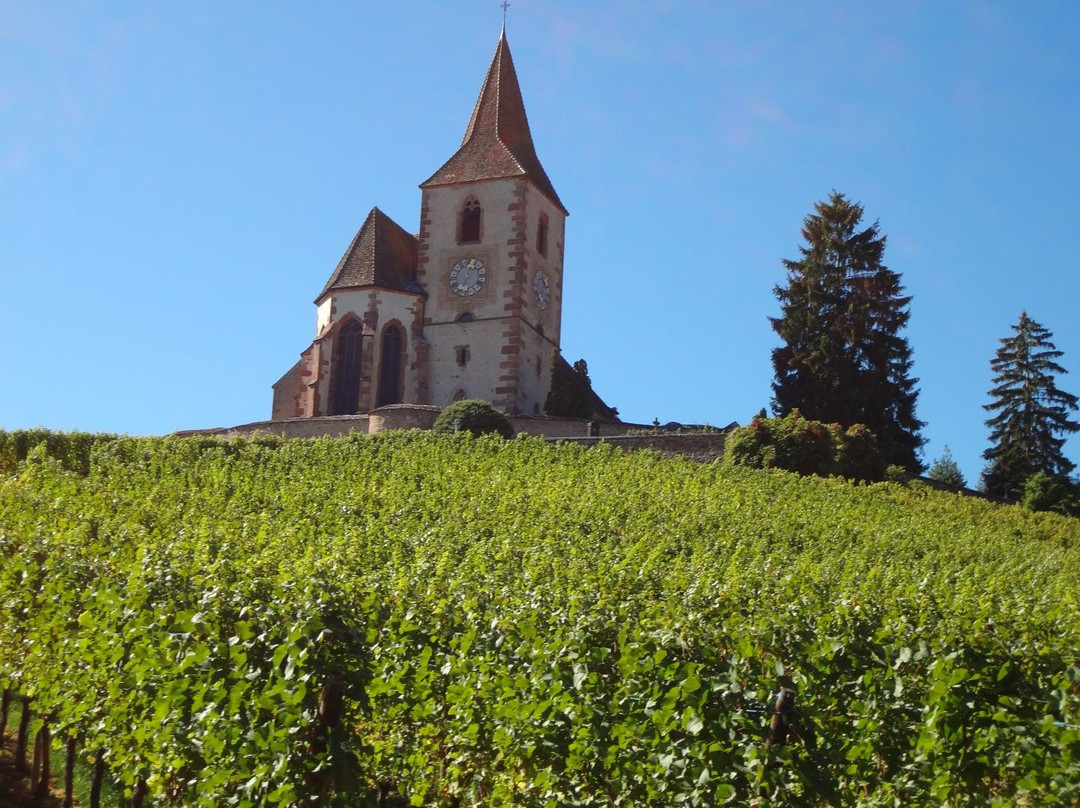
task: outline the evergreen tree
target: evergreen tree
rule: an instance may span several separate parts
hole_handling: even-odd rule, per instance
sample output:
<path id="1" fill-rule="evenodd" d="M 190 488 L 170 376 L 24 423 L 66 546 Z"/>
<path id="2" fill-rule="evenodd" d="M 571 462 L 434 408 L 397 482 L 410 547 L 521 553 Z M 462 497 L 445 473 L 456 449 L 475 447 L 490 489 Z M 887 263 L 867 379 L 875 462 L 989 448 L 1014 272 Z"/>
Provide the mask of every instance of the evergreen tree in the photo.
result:
<path id="1" fill-rule="evenodd" d="M 771 353 L 775 373 L 772 407 L 777 416 L 799 409 L 806 418 L 849 427 L 862 422 L 876 435 L 886 464 L 900 464 L 913 473 L 923 470 L 917 454 L 924 441 L 919 433 L 924 424 L 915 417 L 916 380 L 909 376 L 912 366 L 910 346 L 900 333 L 908 321 L 910 296 L 904 296 L 900 276 L 882 264 L 886 238 L 879 234 L 877 222 L 860 230 L 863 207 L 833 190 L 828 201 L 815 203 L 815 212 L 806 217 L 801 232 L 808 245 L 800 248 L 801 260 L 784 260 L 788 285 L 773 289 L 781 305 L 781 316 L 769 320 L 783 343 Z"/>
<path id="2" fill-rule="evenodd" d="M 1066 476 L 1076 467 L 1062 452 L 1066 434 L 1079 431 L 1080 427 L 1068 414 L 1078 409 L 1078 396 L 1059 390 L 1054 375 L 1067 373 L 1056 361 L 1064 354 L 1052 344 L 1052 333 L 1023 312 L 1013 329 L 1015 335 L 1003 339 L 991 364 L 994 387 L 989 391 L 992 401 L 983 408 L 995 414 L 985 422 L 990 429 L 991 447 L 982 454 L 988 464 L 982 475 L 982 487 L 989 493 L 1008 498 L 1015 498 L 1027 479 L 1039 471 L 1054 476 Z"/>
<path id="3" fill-rule="evenodd" d="M 571 367 L 557 351 L 553 353 L 551 369 L 551 387 L 545 403 L 545 413 L 555 417 L 587 418 L 591 417 L 593 392 L 586 361 L 580 358 Z"/>
<path id="4" fill-rule="evenodd" d="M 967 487 L 966 481 L 947 444 L 941 456 L 933 462 L 927 475 L 928 478 L 937 482 L 958 487 Z"/>

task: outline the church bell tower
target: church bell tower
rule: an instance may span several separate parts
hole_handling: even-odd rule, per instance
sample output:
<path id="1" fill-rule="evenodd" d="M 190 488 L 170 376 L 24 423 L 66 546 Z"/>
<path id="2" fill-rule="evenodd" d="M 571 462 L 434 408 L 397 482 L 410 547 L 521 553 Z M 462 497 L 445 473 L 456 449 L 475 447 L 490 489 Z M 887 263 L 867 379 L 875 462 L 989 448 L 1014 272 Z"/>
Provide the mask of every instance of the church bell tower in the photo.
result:
<path id="1" fill-rule="evenodd" d="M 509 413 L 542 415 L 551 380 L 552 355 L 559 350 L 560 338 L 565 219 L 568 214 L 539 160 L 535 150 L 514 65 L 503 30 L 459 149 L 422 186 L 420 231 L 418 237 L 417 281 L 426 289 L 424 332 L 429 345 L 427 374 L 428 402 L 441 407 L 461 398 L 480 398 Z"/>

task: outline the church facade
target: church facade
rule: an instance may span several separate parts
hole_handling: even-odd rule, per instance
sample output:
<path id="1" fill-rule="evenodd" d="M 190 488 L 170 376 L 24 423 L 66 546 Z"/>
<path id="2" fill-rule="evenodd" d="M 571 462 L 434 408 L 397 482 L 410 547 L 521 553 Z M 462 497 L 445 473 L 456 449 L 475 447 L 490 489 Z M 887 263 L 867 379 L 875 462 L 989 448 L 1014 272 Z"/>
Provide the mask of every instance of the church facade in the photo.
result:
<path id="1" fill-rule="evenodd" d="M 508 414 L 542 415 L 560 342 L 566 210 L 536 155 L 516 74 L 504 31 L 501 35 L 460 147 L 420 188 L 422 192 L 418 231 L 412 234 L 374 207 L 318 296 L 315 338 L 294 366 L 274 385 L 272 419 L 359 414 L 397 403 L 443 406 L 464 398 L 483 398 Z"/>

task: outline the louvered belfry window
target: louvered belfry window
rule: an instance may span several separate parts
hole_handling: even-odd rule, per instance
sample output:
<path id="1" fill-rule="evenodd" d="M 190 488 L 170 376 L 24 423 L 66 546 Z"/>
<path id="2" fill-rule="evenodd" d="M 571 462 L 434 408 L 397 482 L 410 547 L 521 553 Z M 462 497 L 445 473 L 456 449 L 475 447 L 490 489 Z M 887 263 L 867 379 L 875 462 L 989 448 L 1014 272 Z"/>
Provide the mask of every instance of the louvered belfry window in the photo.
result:
<path id="1" fill-rule="evenodd" d="M 402 373 L 404 361 L 404 335 L 403 330 L 399 325 L 392 323 L 383 330 L 379 375 L 379 384 L 377 402 L 377 406 L 400 403 L 402 399 Z"/>
<path id="2" fill-rule="evenodd" d="M 546 215 L 541 214 L 538 222 L 537 229 L 536 243 L 537 251 L 543 256 L 547 256 L 548 234 L 548 220 Z"/>
<path id="3" fill-rule="evenodd" d="M 466 202 L 461 214 L 461 220 L 458 243 L 470 243 L 479 242 L 481 237 L 481 227 L 482 211 L 479 201 L 471 197 Z"/>
<path id="4" fill-rule="evenodd" d="M 359 321 L 351 320 L 340 328 L 335 339 L 335 361 L 333 378 L 332 415 L 357 414 L 360 409 L 359 394 L 362 371 L 361 361 L 362 357 L 363 325 Z"/>

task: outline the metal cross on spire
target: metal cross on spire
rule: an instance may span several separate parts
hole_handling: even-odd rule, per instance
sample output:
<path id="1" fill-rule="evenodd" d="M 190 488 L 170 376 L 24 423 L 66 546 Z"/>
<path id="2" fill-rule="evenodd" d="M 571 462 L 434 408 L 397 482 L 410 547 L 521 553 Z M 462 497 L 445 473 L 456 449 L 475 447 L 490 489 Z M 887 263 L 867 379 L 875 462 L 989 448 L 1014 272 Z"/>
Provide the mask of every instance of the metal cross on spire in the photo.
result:
<path id="1" fill-rule="evenodd" d="M 503 0 L 503 1 L 500 5 L 503 11 L 503 16 L 502 27 L 505 32 L 506 19 L 507 9 L 511 5 L 507 0 Z"/>

